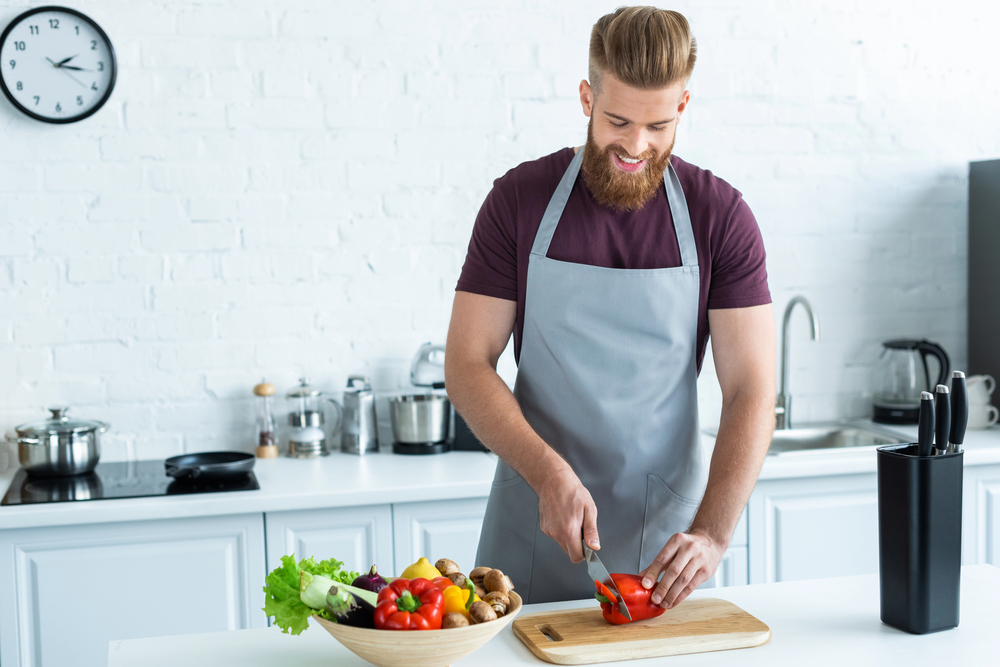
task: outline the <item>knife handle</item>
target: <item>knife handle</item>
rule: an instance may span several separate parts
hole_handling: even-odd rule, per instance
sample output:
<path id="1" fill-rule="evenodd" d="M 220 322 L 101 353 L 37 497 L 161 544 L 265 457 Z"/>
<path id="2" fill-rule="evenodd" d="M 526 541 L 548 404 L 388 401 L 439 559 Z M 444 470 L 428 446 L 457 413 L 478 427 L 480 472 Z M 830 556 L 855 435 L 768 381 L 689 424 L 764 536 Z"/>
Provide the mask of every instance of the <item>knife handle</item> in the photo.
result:
<path id="1" fill-rule="evenodd" d="M 949 454 L 960 450 L 963 443 L 968 421 L 968 396 L 966 376 L 962 371 L 954 371 L 952 381 L 951 404 L 952 409 Z"/>
<path id="2" fill-rule="evenodd" d="M 929 392 L 925 391 L 921 393 L 921 399 L 918 416 L 918 431 L 917 454 L 921 457 L 930 456 L 935 432 L 935 423 L 934 396 Z"/>
<path id="3" fill-rule="evenodd" d="M 951 429 L 951 408 L 949 390 L 946 385 L 940 384 L 936 386 L 935 407 L 935 454 L 943 454 L 947 452 Z"/>

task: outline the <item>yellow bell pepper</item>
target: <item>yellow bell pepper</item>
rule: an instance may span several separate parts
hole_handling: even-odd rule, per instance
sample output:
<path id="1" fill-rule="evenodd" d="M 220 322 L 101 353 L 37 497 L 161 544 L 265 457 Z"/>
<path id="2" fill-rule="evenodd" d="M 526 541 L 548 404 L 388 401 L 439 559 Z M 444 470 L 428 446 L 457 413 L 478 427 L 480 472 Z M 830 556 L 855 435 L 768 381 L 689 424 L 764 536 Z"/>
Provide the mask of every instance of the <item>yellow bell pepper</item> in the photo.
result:
<path id="1" fill-rule="evenodd" d="M 469 617 L 469 608 L 473 602 L 481 600 L 477 594 L 468 588 L 459 588 L 458 586 L 452 585 L 444 589 L 442 593 L 444 599 L 445 607 L 444 613 L 460 613 L 466 617 Z M 472 600 L 468 599 L 471 594 Z"/>

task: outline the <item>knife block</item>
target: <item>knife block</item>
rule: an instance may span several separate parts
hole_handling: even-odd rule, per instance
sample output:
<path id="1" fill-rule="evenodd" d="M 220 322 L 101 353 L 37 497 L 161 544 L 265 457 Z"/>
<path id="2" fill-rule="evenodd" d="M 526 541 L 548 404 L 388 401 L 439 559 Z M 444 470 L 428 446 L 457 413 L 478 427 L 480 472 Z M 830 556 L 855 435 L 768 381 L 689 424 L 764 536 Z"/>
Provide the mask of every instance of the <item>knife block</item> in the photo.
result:
<path id="1" fill-rule="evenodd" d="M 881 619 L 883 623 L 912 634 L 922 634 L 955 628 L 959 623 L 961 560 L 963 464 L 963 452 L 923 458 L 917 455 L 917 445 L 880 446 L 877 451 L 878 471 L 879 553 Z"/>

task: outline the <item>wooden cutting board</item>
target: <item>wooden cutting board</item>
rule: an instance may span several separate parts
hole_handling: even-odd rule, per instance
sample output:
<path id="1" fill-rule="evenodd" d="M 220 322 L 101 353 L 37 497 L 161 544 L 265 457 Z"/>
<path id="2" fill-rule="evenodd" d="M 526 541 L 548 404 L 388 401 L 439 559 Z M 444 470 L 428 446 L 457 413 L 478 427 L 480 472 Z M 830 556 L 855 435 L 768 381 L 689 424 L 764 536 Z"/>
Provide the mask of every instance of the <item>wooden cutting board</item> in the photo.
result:
<path id="1" fill-rule="evenodd" d="M 522 615 L 513 622 L 513 633 L 538 657 L 548 662 L 559 664 L 586 664 L 754 647 L 767 643 L 771 636 L 769 626 L 728 601 L 711 598 L 689 598 L 675 608 L 656 618 L 618 626 L 606 622 L 599 607 Z"/>

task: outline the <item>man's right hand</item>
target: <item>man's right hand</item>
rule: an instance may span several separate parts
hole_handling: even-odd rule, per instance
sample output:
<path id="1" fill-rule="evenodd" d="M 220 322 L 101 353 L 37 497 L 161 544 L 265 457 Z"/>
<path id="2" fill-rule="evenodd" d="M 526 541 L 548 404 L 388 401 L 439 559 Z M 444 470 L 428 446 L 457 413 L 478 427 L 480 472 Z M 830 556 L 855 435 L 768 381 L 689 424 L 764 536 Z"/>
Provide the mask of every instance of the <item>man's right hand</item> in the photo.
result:
<path id="1" fill-rule="evenodd" d="M 554 474 L 542 484 L 539 493 L 539 519 L 542 532 L 555 540 L 568 555 L 574 564 L 584 559 L 581 539 L 581 532 L 588 545 L 597 551 L 600 547 L 597 525 L 597 509 L 590 493 L 571 470 L 564 470 Z"/>

